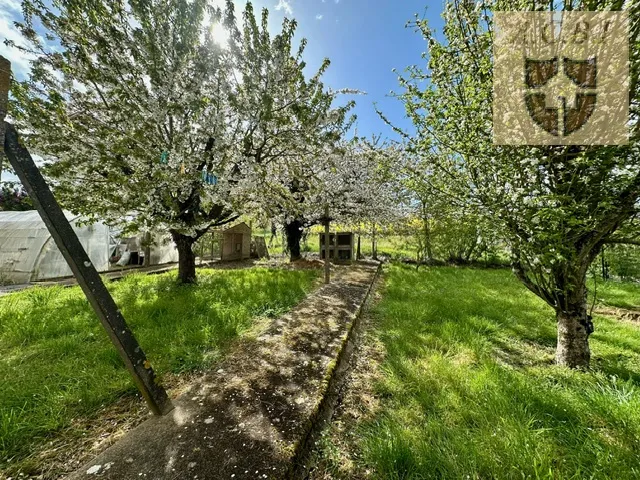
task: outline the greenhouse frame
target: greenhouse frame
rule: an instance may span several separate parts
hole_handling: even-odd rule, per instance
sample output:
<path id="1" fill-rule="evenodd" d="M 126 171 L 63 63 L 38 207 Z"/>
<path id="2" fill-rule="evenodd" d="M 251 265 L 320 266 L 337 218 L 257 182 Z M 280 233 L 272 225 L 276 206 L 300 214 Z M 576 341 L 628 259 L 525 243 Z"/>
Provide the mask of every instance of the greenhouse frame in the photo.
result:
<path id="1" fill-rule="evenodd" d="M 71 271 L 38 212 L 33 210 L 30 211 L 0 211 L 0 280 L 4 283 L 22 284 L 72 276 Z M 141 244 L 135 237 L 121 239 L 120 231 L 112 228 L 101 222 L 87 224 L 87 219 L 65 211 L 65 215 L 98 272 L 106 272 L 113 268 L 110 260 L 126 245 Z M 159 245 L 152 247 L 150 265 L 169 263 L 177 261 L 177 251 L 174 244 L 165 238 Z"/>

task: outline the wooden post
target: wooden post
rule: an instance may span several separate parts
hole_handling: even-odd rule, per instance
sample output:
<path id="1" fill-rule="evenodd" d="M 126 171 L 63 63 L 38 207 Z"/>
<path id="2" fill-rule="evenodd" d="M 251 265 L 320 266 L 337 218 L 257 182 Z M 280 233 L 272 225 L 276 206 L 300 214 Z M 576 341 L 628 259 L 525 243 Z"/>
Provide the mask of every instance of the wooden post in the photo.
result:
<path id="1" fill-rule="evenodd" d="M 376 227 L 374 222 L 372 229 L 372 258 L 377 261 L 377 252 L 376 233 Z"/>
<path id="2" fill-rule="evenodd" d="M 167 414 L 173 407 L 163 387 L 156 382 L 155 374 L 144 353 L 126 323 L 121 313 L 89 258 L 26 148 L 20 143 L 16 129 L 1 118 L 5 133 L 4 142 L 4 149 L 9 161 L 29 195 L 59 249 L 63 255 L 83 291 L 125 364 L 153 413 L 157 415 Z M 0 79 L 0 86 L 7 86 L 8 70 L 1 70 L 4 78 Z M 8 91 L 5 87 L 0 93 L 0 104 L 7 99 Z M 0 65 L 4 65 L 4 59 L 0 56 Z"/>
<path id="3" fill-rule="evenodd" d="M 325 206 L 325 217 L 324 221 L 325 225 L 324 244 L 325 253 L 324 274 L 325 274 L 324 283 L 329 285 L 330 281 L 330 265 L 329 254 L 330 240 L 329 242 L 330 232 L 329 206 Z"/>
<path id="4" fill-rule="evenodd" d="M 0 180 L 1 182 L 4 156 L 4 120 L 8 111 L 8 93 L 10 89 L 11 65 L 9 61 L 0 55 Z"/>

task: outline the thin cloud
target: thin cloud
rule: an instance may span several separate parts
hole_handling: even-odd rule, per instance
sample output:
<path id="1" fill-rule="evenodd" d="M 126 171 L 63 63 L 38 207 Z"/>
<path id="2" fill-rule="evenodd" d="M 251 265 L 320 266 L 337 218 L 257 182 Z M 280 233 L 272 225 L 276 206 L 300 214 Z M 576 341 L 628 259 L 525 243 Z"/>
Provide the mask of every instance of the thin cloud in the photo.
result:
<path id="1" fill-rule="evenodd" d="M 275 10 L 283 10 L 286 14 L 291 16 L 293 13 L 292 6 L 291 8 L 291 3 L 287 0 L 279 0 L 278 4 L 276 5 Z"/>
<path id="2" fill-rule="evenodd" d="M 18 0 L 0 0 L 0 6 L 3 10 L 7 11 L 8 10 L 12 10 L 17 13 L 21 12 L 21 2 Z"/>
<path id="3" fill-rule="evenodd" d="M 20 2 L 12 0 L 0 0 L 0 33 L 0 54 L 6 58 L 11 62 L 13 72 L 18 78 L 22 79 L 27 76 L 31 68 L 30 62 L 31 56 L 13 47 L 9 47 L 4 44 L 4 40 L 10 40 L 21 46 L 27 46 L 27 43 L 20 33 L 13 24 L 13 22 L 20 19 Z"/>
<path id="4" fill-rule="evenodd" d="M 321 20 L 323 19 L 323 15 L 321 14 L 319 14 L 315 16 L 316 20 Z"/>

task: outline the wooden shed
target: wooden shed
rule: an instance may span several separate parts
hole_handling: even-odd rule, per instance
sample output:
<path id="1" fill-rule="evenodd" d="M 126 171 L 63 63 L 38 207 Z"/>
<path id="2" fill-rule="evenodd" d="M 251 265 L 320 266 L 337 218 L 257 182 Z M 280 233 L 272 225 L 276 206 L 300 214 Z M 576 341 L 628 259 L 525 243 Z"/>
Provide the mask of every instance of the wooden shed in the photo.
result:
<path id="1" fill-rule="evenodd" d="M 251 250 L 251 236 L 252 230 L 246 223 L 242 222 L 222 231 L 221 261 L 241 260 L 250 258 Z"/>
<path id="2" fill-rule="evenodd" d="M 342 261 L 352 261 L 354 257 L 353 255 L 354 247 L 354 236 L 352 232 L 343 232 L 339 233 L 329 233 L 329 258 L 333 260 Z M 320 256 L 321 260 L 325 258 L 325 237 L 324 233 L 319 233 Z"/>

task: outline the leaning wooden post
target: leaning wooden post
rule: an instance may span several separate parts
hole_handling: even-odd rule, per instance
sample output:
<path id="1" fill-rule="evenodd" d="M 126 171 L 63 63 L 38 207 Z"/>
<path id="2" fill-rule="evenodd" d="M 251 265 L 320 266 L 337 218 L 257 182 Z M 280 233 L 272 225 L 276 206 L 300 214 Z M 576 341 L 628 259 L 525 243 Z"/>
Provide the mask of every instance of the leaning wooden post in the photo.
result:
<path id="1" fill-rule="evenodd" d="M 48 229 L 57 246 L 63 255 L 83 291 L 124 362 L 153 413 L 157 415 L 165 414 L 174 408 L 163 387 L 157 383 L 154 371 L 103 282 L 39 171 L 27 149 L 19 140 L 17 130 L 2 117 L 0 122 L 4 127 L 4 149 L 9 161 L 26 190 Z M 9 69 L 0 71 L 2 77 L 0 81 L 0 105 L 7 101 L 8 96 L 7 81 Z M 0 66 L 8 63 L 0 55 Z"/>
<path id="2" fill-rule="evenodd" d="M 325 258 L 324 269 L 324 283 L 326 284 L 330 283 L 330 270 L 329 249 L 330 243 L 329 239 L 330 235 L 330 228 L 329 209 L 328 205 L 325 206 L 324 221 L 325 226 L 324 241 Z"/>

